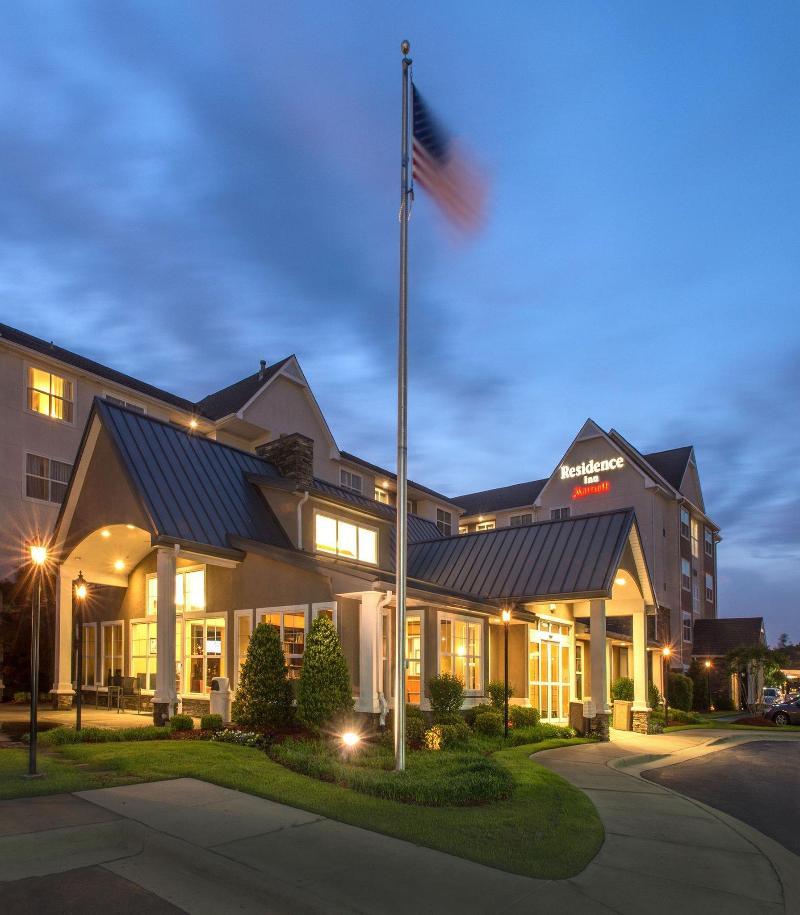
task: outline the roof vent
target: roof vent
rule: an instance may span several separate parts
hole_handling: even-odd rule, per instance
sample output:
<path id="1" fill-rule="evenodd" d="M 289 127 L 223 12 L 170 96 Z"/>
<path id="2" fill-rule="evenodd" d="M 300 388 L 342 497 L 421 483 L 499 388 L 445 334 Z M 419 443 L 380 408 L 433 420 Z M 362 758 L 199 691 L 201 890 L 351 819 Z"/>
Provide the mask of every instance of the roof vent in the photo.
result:
<path id="1" fill-rule="evenodd" d="M 261 359 L 260 362 L 260 369 L 258 375 L 258 379 L 262 381 L 266 374 L 267 363 L 266 360 Z"/>

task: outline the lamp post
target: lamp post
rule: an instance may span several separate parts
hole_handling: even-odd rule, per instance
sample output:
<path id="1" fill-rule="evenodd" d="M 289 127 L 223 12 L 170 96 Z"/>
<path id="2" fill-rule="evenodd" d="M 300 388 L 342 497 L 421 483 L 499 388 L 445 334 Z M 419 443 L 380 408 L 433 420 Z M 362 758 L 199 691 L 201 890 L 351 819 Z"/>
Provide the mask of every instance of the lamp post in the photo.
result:
<path id="1" fill-rule="evenodd" d="M 504 626 L 504 737 L 508 738 L 509 714 L 509 662 L 508 658 L 509 652 L 509 626 L 511 618 L 511 611 L 505 608 L 502 612 L 502 618 Z"/>
<path id="2" fill-rule="evenodd" d="M 88 592 L 87 583 L 80 570 L 75 586 L 73 605 L 79 611 L 75 614 L 77 635 L 76 641 L 77 647 L 76 674 L 76 731 L 81 731 L 82 699 L 83 659 L 83 624 L 85 604 Z"/>
<path id="3" fill-rule="evenodd" d="M 41 584 L 42 568 L 47 559 L 47 548 L 42 545 L 30 545 L 30 556 L 33 567 L 33 598 L 31 622 L 31 689 L 29 759 L 28 777 L 38 777 L 37 767 L 38 715 L 39 644 L 40 617 L 41 611 Z"/>
<path id="4" fill-rule="evenodd" d="M 713 710 L 713 706 L 711 702 L 710 681 L 710 671 L 712 667 L 712 663 L 710 659 L 706 659 L 705 664 L 707 684 L 707 699 L 708 707 L 709 711 Z"/>
<path id="5" fill-rule="evenodd" d="M 663 670 L 662 674 L 663 678 L 664 696 L 664 726 L 665 728 L 669 725 L 668 714 L 669 709 L 668 702 L 668 669 L 669 659 L 671 655 L 671 648 L 668 646 L 664 646 L 662 650 L 663 664 Z"/>

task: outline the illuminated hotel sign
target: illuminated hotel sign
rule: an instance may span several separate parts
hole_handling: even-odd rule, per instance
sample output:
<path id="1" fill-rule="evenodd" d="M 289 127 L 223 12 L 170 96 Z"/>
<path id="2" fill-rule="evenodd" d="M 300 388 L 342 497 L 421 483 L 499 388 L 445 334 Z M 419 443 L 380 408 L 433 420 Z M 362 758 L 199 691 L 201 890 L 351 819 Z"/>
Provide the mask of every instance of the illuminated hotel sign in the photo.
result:
<path id="1" fill-rule="evenodd" d="M 570 497 L 574 500 L 581 499 L 591 495 L 609 493 L 612 484 L 608 481 L 601 482 L 588 485 L 576 485 Z"/>
<path id="2" fill-rule="evenodd" d="M 577 478 L 582 478 L 582 485 L 575 485 L 571 496 L 573 500 L 581 499 L 593 495 L 608 493 L 612 487 L 609 481 L 600 481 L 599 473 L 622 469 L 624 465 L 624 458 L 620 457 L 598 460 L 591 459 L 576 465 L 561 465 L 560 470 L 560 479 L 565 480 Z"/>

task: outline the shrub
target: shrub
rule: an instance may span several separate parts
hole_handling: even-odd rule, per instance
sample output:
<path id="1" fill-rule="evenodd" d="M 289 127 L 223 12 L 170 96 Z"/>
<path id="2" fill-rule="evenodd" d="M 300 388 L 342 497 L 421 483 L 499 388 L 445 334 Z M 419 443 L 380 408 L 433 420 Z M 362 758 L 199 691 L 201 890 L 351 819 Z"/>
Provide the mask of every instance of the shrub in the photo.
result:
<path id="1" fill-rule="evenodd" d="M 267 740 L 264 736 L 254 732 L 241 731 L 233 729 L 224 729 L 215 731 L 211 739 L 217 742 L 232 743 L 237 745 L 259 749 L 265 749 L 268 744 Z"/>
<path id="2" fill-rule="evenodd" d="M 701 722 L 701 716 L 697 713 L 693 711 L 685 711 L 676 707 L 670 707 L 669 712 L 669 718 L 670 724 L 692 724 Z M 663 706 L 653 711 L 651 719 L 663 725 L 664 721 L 664 713 Z"/>
<path id="3" fill-rule="evenodd" d="M 721 711 L 734 711 L 735 709 L 734 703 L 729 691 L 722 689 L 712 693 L 712 698 L 714 709 Z"/>
<path id="4" fill-rule="evenodd" d="M 435 721 L 441 716 L 446 715 L 456 714 L 460 711 L 464 698 L 464 685 L 461 679 L 454 675 L 446 673 L 441 675 L 432 677 L 429 681 L 429 691 L 431 705 Z"/>
<path id="5" fill-rule="evenodd" d="M 489 711 L 477 717 L 475 721 L 475 731 L 487 736 L 498 736 L 502 734 L 504 730 L 504 722 L 503 715 L 497 711 Z"/>
<path id="6" fill-rule="evenodd" d="M 60 727 L 41 733 L 38 738 L 41 745 L 59 745 L 83 743 L 96 743 L 168 739 L 170 732 L 168 727 L 145 726 L 117 729 L 108 729 L 92 727 L 87 727 L 77 731 L 70 727 Z"/>
<path id="7" fill-rule="evenodd" d="M 657 687 L 653 682 L 648 682 L 648 704 L 651 709 L 657 708 L 662 702 L 661 696 Z"/>
<path id="8" fill-rule="evenodd" d="M 632 678 L 623 677 L 614 681 L 611 686 L 611 696 L 613 700 L 618 700 L 633 701 L 634 697 L 634 683 Z"/>
<path id="9" fill-rule="evenodd" d="M 201 716 L 201 729 L 215 731 L 223 729 L 223 720 L 221 715 L 216 713 Z"/>
<path id="10" fill-rule="evenodd" d="M 469 743 L 472 733 L 464 721 L 452 724 L 436 724 L 425 732 L 425 747 L 430 750 L 451 750 L 465 748 Z"/>
<path id="11" fill-rule="evenodd" d="M 254 727 L 268 728 L 283 726 L 291 720 L 293 698 L 278 628 L 274 626 L 262 623 L 256 627 L 249 644 L 246 659 L 242 667 L 237 695 L 232 708 L 233 721 Z"/>
<path id="12" fill-rule="evenodd" d="M 497 710 L 503 710 L 505 705 L 506 691 L 504 681 L 494 680 L 489 683 L 487 687 L 487 692 L 489 696 L 492 707 Z M 513 687 L 509 684 L 507 692 L 509 700 L 513 695 Z"/>
<path id="13" fill-rule="evenodd" d="M 709 689 L 708 689 L 710 677 L 703 665 L 695 658 L 691 662 L 688 674 L 693 684 L 693 691 L 692 706 L 695 711 L 704 711 L 709 708 L 710 700 Z"/>
<path id="14" fill-rule="evenodd" d="M 540 742 L 550 739 L 567 739 L 576 737 L 576 732 L 571 727 L 546 723 L 542 723 L 533 727 L 515 728 L 509 735 L 508 741 L 511 746 L 518 746 Z"/>
<path id="15" fill-rule="evenodd" d="M 683 674 L 672 672 L 668 678 L 668 700 L 670 707 L 689 712 L 692 708 L 693 686 L 691 679 Z"/>
<path id="16" fill-rule="evenodd" d="M 534 727 L 538 725 L 540 721 L 540 713 L 537 708 L 518 706 L 511 706 L 509 712 L 510 724 L 515 728 L 521 728 Z"/>
<path id="17" fill-rule="evenodd" d="M 171 731 L 189 731 L 194 729 L 194 723 L 192 717 L 186 714 L 175 714 L 169 721 L 169 727 Z"/>
<path id="18" fill-rule="evenodd" d="M 23 691 L 18 691 L 13 693 L 13 703 L 30 703 L 31 699 L 31 693 Z"/>
<path id="19" fill-rule="evenodd" d="M 462 714 L 464 720 L 470 727 L 474 727 L 475 721 L 478 716 L 488 711 L 494 711 L 494 707 L 492 705 L 483 703 L 478 705 L 472 706 L 465 709 Z"/>
<path id="20" fill-rule="evenodd" d="M 434 724 L 451 725 L 466 724 L 464 717 L 458 713 L 441 713 L 434 716 Z"/>
<path id="21" fill-rule="evenodd" d="M 406 743 L 409 748 L 414 749 L 422 749 L 426 744 L 426 727 L 424 717 L 407 717 L 406 722 Z"/>
<path id="22" fill-rule="evenodd" d="M 297 712 L 299 720 L 309 728 L 317 729 L 337 721 L 353 710 L 353 702 L 349 671 L 345 660 L 337 630 L 332 621 L 327 616 L 319 616 L 312 625 L 307 640 L 298 691 Z"/>

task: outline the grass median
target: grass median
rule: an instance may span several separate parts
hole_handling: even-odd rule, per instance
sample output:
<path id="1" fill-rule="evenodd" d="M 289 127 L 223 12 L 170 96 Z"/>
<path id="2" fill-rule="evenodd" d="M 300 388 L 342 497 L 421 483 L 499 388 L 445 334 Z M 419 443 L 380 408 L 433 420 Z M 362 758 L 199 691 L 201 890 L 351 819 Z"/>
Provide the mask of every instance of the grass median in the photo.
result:
<path id="1" fill-rule="evenodd" d="M 579 873 L 595 856 L 603 841 L 603 826 L 592 803 L 581 791 L 529 758 L 531 753 L 587 741 L 573 739 L 548 741 L 496 752 L 493 758 L 510 772 L 515 785 L 511 798 L 484 805 L 464 807 L 424 807 L 371 796 L 290 771 L 257 750 L 233 745 L 205 742 L 154 741 L 143 743 L 79 744 L 60 746 L 42 755 L 42 768 L 48 776 L 35 784 L 12 777 L 25 771 L 25 751 L 6 750 L 0 753 L 0 797 L 80 790 L 117 784 L 182 777 L 192 777 L 290 805 L 511 872 L 536 877 L 559 879 Z M 16 773 L 9 757 L 16 757 Z"/>

